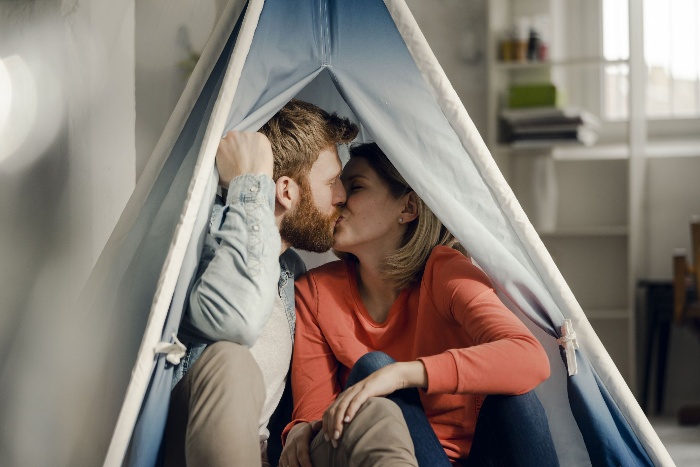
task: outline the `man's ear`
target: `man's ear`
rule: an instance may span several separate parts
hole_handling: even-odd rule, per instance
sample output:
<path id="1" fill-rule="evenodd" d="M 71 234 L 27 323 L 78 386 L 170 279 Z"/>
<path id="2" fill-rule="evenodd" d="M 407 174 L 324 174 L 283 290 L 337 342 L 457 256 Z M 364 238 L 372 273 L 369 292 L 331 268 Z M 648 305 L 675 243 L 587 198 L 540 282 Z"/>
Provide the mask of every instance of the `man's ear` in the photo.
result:
<path id="1" fill-rule="evenodd" d="M 418 199 L 416 193 L 412 191 L 404 196 L 404 204 L 401 216 L 403 223 L 407 223 L 412 221 L 419 217 L 418 208 Z"/>
<path id="2" fill-rule="evenodd" d="M 287 176 L 282 176 L 275 182 L 276 200 L 277 204 L 283 207 L 285 211 L 293 208 L 297 204 L 299 197 L 299 186 L 296 181 Z"/>

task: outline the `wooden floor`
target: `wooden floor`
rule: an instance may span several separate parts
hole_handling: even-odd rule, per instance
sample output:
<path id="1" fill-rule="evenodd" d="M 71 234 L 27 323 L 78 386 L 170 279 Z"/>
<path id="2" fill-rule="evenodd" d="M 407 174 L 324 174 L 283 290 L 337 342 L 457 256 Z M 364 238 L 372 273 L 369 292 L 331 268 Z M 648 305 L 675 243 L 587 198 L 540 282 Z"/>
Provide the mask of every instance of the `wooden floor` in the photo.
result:
<path id="1" fill-rule="evenodd" d="M 678 425 L 675 417 L 651 417 L 649 420 L 675 463 L 677 467 L 696 467 L 700 466 L 700 425 L 688 427 Z"/>

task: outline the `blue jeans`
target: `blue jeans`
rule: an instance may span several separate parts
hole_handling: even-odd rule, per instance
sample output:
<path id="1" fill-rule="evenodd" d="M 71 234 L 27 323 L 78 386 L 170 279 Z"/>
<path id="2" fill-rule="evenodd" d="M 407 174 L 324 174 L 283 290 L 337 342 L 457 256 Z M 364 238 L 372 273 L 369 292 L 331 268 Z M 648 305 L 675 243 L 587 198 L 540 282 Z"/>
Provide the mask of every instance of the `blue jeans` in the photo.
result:
<path id="1" fill-rule="evenodd" d="M 489 395 L 484 401 L 478 417 L 472 446 L 466 465 L 471 467 L 482 466 L 559 466 L 558 460 L 552 440 L 545 412 L 535 393 L 531 392 L 517 396 Z M 431 426 L 423 409 L 417 388 L 398 390 L 387 397 L 398 405 L 404 415 L 414 446 L 419 466 L 431 467 L 452 466 Z M 396 361 L 382 352 L 370 352 L 359 359 L 353 367 L 347 383 L 348 387 L 360 381 L 379 369 Z"/>

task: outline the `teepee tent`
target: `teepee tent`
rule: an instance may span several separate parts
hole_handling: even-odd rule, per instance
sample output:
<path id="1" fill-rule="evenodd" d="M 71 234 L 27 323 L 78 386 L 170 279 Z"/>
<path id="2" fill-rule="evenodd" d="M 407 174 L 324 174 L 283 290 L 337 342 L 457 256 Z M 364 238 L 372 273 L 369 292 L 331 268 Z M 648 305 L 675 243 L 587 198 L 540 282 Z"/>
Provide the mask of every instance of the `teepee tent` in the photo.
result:
<path id="1" fill-rule="evenodd" d="M 669 465 L 673 463 L 586 318 L 508 186 L 402 0 L 251 0 L 247 2 L 231 0 L 220 20 L 183 95 L 89 281 L 83 301 L 91 319 L 109 331 L 92 338 L 94 368 L 102 368 L 102 378 L 92 391 L 110 394 L 124 403 L 102 417 L 105 445 L 93 448 L 106 454 L 105 465 L 156 465 L 166 417 L 173 366 L 180 348 L 174 339 L 195 271 L 216 189 L 214 158 L 220 136 L 229 130 L 256 130 L 290 99 L 295 96 L 354 119 L 361 127 L 360 139 L 376 141 L 419 195 L 467 249 L 492 280 L 503 302 L 531 328 L 549 353 L 553 376 L 536 389 L 548 415 L 561 465 Z M 125 364 L 111 364 L 116 353 Z"/>

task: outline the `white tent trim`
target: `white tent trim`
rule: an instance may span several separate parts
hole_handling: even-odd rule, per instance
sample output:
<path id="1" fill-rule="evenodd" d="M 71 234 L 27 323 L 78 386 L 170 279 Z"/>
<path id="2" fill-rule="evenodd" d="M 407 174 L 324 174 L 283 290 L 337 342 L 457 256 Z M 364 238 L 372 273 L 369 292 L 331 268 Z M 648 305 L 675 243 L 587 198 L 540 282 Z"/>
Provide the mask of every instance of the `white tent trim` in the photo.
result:
<path id="1" fill-rule="evenodd" d="M 217 146 L 225 127 L 230 105 L 233 100 L 248 53 L 263 4 L 263 0 L 253 0 L 249 4 L 240 34 L 233 51 L 233 56 L 225 75 L 223 83 L 197 159 L 195 175 L 191 181 L 183 213 L 167 256 L 154 298 L 139 354 L 105 461 L 106 466 L 121 465 L 127 449 L 149 381 L 155 365 L 156 348 L 161 339 L 162 330 L 185 253 L 186 247 L 190 240 L 205 192 L 215 191 L 219 177 L 212 177 Z M 210 71 L 230 33 L 230 24 L 235 24 L 243 9 L 245 2 L 230 2 L 227 7 L 212 36 L 218 38 L 205 52 L 212 62 L 205 68 Z M 187 107 L 191 108 L 199 93 L 199 91 L 180 99 L 170 122 L 178 121 L 180 129 L 184 121 L 177 111 L 191 98 L 191 103 Z M 166 136 L 171 128 L 167 128 L 159 142 L 155 152 L 166 155 L 168 151 L 159 152 L 161 144 L 171 146 Z M 205 70 L 204 66 L 196 68 L 200 71 L 195 79 L 200 91 L 206 78 L 200 70 Z M 147 169 L 151 186 L 155 179 L 156 171 L 151 172 L 150 160 Z M 164 160 L 157 160 L 161 168 Z"/>

